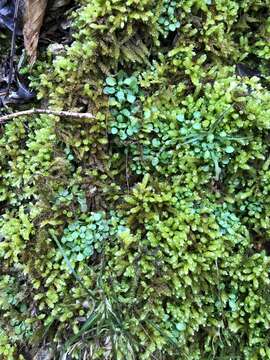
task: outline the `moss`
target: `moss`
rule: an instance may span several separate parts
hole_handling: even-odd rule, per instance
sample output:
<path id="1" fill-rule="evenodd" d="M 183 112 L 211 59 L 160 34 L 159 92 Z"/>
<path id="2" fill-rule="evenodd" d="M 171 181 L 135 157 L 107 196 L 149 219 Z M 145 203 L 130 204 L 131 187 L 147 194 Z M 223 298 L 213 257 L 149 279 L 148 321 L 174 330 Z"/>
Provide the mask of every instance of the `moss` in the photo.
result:
<path id="1" fill-rule="evenodd" d="M 80 2 L 72 15 L 74 41 L 57 57 L 48 50 L 37 63 L 30 76 L 41 101 L 57 109 L 92 112 L 96 118 L 89 120 L 60 118 L 46 115 L 18 119 L 5 125 L 0 140 L 0 211 L 0 256 L 4 266 L 0 278 L 0 329 L 2 333 L 0 352 L 11 359 L 35 354 L 37 348 L 43 340 L 54 350 L 56 359 L 67 354 L 73 359 L 91 358 L 96 359 L 207 359 L 212 358 L 269 359 L 269 314 L 269 242 L 269 108 L 268 4 L 262 1 L 224 1 L 186 0 L 180 3 L 175 1 L 121 1 L 86 0 Z"/>

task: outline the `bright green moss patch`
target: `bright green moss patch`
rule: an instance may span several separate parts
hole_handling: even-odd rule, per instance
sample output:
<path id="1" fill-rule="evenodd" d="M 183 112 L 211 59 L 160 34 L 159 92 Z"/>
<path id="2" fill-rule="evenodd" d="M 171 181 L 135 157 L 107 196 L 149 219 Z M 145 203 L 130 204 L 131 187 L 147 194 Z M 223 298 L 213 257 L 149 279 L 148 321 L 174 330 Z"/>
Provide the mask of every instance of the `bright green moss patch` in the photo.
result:
<path id="1" fill-rule="evenodd" d="M 269 63 L 270 6 L 267 1 L 237 0 L 134 1 L 89 0 L 79 2 L 78 8 L 72 15 L 74 42 L 65 48 L 66 54 L 55 56 L 49 50 L 36 65 L 30 78 L 40 100 L 57 109 L 92 112 L 97 118 L 86 120 L 45 116 L 17 119 L 3 126 L 0 141 L 0 260 L 0 355 L 5 359 L 28 359 L 46 344 L 58 359 L 68 355 L 73 359 L 252 359 L 270 359 L 269 332 L 270 325 L 269 290 L 270 180 L 269 141 L 270 120 Z"/>

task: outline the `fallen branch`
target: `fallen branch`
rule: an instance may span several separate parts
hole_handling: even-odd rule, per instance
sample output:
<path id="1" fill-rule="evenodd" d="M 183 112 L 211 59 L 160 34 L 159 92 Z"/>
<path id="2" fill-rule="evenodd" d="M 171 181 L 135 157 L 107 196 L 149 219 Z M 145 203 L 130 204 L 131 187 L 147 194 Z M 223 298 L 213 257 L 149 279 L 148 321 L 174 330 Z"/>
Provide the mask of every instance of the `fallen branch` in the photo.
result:
<path id="1" fill-rule="evenodd" d="M 82 119 L 94 119 L 95 117 L 93 114 L 89 113 L 82 113 L 66 111 L 61 111 L 46 109 L 29 109 L 31 110 L 27 110 L 19 112 L 8 114 L 9 115 L 0 116 L 0 124 L 2 124 L 8 121 L 18 117 L 37 114 L 44 114 L 53 115 L 61 117 L 70 117 Z"/>

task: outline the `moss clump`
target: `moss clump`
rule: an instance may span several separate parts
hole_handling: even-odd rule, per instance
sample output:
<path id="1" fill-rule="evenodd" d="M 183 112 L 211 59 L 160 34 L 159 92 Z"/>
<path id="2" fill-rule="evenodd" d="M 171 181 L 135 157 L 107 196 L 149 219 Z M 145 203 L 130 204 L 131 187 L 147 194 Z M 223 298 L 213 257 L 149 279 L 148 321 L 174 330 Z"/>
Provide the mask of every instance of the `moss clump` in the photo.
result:
<path id="1" fill-rule="evenodd" d="M 65 48 L 65 54 L 55 56 L 49 51 L 37 64 L 32 75 L 32 85 L 38 92 L 38 96 L 57 109 L 93 112 L 96 117 L 90 121 L 46 116 L 16 120 L 5 125 L 0 140 L 1 209 L 0 226 L 0 255 L 3 266 L 0 276 L 0 354 L 5 358 L 15 359 L 34 355 L 41 343 L 47 342 L 57 358 L 67 354 L 73 359 L 210 359 L 266 359 L 270 357 L 269 338 L 269 245 L 270 221 L 269 181 L 270 175 L 269 148 L 269 16 L 270 6 L 264 1 L 202 0 L 168 1 L 118 1 L 84 0 L 73 15 L 74 42 Z"/>

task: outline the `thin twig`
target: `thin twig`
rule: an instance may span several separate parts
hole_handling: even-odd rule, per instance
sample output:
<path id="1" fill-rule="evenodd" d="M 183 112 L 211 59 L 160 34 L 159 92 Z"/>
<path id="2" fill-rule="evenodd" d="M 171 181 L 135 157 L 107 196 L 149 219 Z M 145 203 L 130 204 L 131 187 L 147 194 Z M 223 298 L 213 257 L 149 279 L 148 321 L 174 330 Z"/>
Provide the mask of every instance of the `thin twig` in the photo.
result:
<path id="1" fill-rule="evenodd" d="M 94 119 L 95 117 L 93 114 L 89 113 L 82 113 L 66 111 L 60 111 L 48 109 L 31 109 L 23 111 L 9 114 L 8 115 L 0 116 L 0 124 L 2 124 L 12 119 L 24 116 L 38 114 L 44 114 L 53 115 L 61 117 L 69 117 L 83 119 Z"/>
<path id="2" fill-rule="evenodd" d="M 15 8 L 13 20 L 14 27 L 13 28 L 11 44 L 10 56 L 9 65 L 9 70 L 8 85 L 7 89 L 6 96 L 8 96 L 10 92 L 10 89 L 13 78 L 13 72 L 14 58 L 16 46 L 16 38 L 17 26 L 18 18 L 19 4 L 20 0 L 16 0 L 15 4 Z"/>

